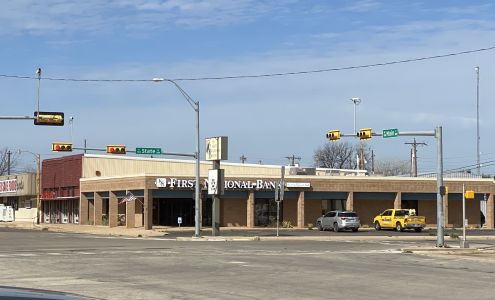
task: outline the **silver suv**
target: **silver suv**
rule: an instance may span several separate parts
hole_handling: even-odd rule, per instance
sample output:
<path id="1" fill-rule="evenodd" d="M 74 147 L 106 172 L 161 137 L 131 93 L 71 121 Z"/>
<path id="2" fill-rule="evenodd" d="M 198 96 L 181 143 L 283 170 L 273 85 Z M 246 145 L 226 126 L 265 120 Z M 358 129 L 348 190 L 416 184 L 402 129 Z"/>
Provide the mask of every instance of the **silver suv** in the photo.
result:
<path id="1" fill-rule="evenodd" d="M 358 216 L 355 212 L 351 211 L 331 211 L 317 219 L 316 223 L 318 228 L 320 231 L 329 229 L 333 229 L 333 231 L 337 232 L 343 229 L 350 229 L 354 232 L 356 232 L 360 226 L 360 220 Z"/>

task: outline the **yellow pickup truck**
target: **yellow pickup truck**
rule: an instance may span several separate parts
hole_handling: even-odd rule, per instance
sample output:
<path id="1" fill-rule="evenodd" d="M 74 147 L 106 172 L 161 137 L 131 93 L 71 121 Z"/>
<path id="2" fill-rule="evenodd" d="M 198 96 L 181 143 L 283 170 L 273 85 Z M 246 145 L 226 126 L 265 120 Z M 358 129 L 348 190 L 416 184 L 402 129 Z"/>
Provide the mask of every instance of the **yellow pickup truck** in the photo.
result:
<path id="1" fill-rule="evenodd" d="M 417 232 L 421 232 L 425 225 L 425 216 L 416 216 L 416 213 L 414 209 L 388 209 L 383 212 L 379 215 L 374 218 L 373 222 L 376 230 L 387 229 L 394 229 L 394 228 L 398 231 L 402 231 L 405 229 L 413 229 Z"/>

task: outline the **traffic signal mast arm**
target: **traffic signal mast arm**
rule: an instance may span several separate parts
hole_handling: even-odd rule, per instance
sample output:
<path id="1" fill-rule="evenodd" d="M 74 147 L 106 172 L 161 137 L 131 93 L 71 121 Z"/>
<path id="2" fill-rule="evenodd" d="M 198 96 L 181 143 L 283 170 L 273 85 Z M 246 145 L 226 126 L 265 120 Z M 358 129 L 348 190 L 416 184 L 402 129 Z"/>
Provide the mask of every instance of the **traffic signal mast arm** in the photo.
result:
<path id="1" fill-rule="evenodd" d="M 435 136 L 435 131 L 400 131 L 399 135 L 402 136 Z M 354 138 L 358 137 L 357 134 L 357 133 L 352 134 L 350 133 L 340 133 L 339 137 L 354 137 Z M 383 133 L 373 132 L 372 131 L 372 136 L 383 136 Z"/>

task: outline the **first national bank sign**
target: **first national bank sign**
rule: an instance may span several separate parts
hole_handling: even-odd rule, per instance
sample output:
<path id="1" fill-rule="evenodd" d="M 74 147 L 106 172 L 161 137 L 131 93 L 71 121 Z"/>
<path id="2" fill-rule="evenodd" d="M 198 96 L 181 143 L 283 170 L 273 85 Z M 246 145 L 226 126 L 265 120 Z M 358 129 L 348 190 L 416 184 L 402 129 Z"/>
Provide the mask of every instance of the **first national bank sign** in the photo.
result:
<path id="1" fill-rule="evenodd" d="M 267 181 L 259 179 L 253 181 L 247 180 L 248 181 L 240 180 L 225 180 L 224 189 L 254 190 L 274 190 L 276 185 L 279 181 Z M 167 178 L 157 178 L 155 181 L 155 186 L 158 188 L 195 188 L 195 180 L 189 179 Z M 293 187 L 306 188 L 310 187 L 310 183 L 290 183 L 286 183 L 286 187 Z M 208 179 L 204 179 L 204 186 L 208 188 Z"/>

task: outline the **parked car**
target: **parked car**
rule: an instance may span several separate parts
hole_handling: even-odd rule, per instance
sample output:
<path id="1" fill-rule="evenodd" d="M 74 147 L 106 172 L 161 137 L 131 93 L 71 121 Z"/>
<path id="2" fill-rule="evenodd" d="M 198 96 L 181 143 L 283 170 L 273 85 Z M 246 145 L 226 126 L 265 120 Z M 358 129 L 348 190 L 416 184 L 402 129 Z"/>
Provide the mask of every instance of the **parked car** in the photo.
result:
<path id="1" fill-rule="evenodd" d="M 405 229 L 413 229 L 417 232 L 421 232 L 425 225 L 425 216 L 416 216 L 416 213 L 414 209 L 388 209 L 383 212 L 379 215 L 374 218 L 373 222 L 376 230 L 380 230 L 384 228 L 392 229 L 396 229 L 398 231 L 402 231 Z"/>
<path id="2" fill-rule="evenodd" d="M 350 229 L 354 232 L 358 231 L 360 224 L 360 220 L 358 216 L 355 212 L 351 211 L 331 211 L 317 219 L 316 223 L 318 228 L 320 231 L 324 230 L 331 229 L 336 232 L 345 229 Z"/>

